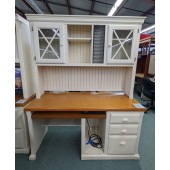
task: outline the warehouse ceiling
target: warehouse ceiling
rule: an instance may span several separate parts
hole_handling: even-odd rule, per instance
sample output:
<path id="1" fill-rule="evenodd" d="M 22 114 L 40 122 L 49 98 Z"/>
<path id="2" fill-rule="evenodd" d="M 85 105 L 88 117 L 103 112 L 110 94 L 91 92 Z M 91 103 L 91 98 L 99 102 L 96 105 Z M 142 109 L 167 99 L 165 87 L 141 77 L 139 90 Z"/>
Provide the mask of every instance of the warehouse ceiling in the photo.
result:
<path id="1" fill-rule="evenodd" d="M 115 4 L 116 0 L 15 0 L 15 13 L 25 17 L 25 14 L 36 14 L 41 13 L 48 14 L 79 15 L 103 15 L 107 16 L 109 12 L 113 6 Z M 155 0 L 124 0 L 114 15 L 117 16 L 145 16 L 147 17 L 142 27 L 142 29 L 143 29 L 155 24 Z"/>

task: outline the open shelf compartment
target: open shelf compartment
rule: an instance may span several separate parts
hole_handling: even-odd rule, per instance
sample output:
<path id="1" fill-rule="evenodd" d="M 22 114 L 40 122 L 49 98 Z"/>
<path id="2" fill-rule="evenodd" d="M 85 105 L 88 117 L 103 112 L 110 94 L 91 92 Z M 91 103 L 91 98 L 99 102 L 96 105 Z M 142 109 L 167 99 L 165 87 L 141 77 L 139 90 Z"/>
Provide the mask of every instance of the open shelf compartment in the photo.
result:
<path id="1" fill-rule="evenodd" d="M 105 139 L 106 123 L 106 119 L 91 119 L 87 118 L 89 119 L 82 119 L 81 122 L 81 137 L 82 143 L 81 141 L 82 146 L 81 146 L 82 151 L 82 155 L 89 156 L 105 155 L 104 151 L 105 145 Z M 95 134 L 101 137 L 102 141 L 102 148 L 98 148 L 94 147 L 90 144 L 87 144 L 87 143 L 89 139 L 88 132 L 89 130 L 89 135 L 94 134 Z M 89 122 L 89 127 L 87 122 L 87 121 Z M 89 128 L 90 126 L 90 130 Z"/>
<path id="2" fill-rule="evenodd" d="M 68 37 L 67 41 L 68 45 L 68 57 L 69 63 L 91 63 L 92 61 L 91 57 L 92 55 L 92 25 L 68 25 L 67 28 Z"/>

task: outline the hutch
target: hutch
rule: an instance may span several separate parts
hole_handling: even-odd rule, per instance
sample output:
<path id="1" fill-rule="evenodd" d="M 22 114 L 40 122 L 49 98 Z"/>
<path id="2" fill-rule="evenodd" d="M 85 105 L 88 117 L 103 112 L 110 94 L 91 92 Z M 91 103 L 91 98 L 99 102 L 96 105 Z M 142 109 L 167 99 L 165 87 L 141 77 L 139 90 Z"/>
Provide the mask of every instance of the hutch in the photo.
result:
<path id="1" fill-rule="evenodd" d="M 137 103 L 133 98 L 133 93 L 139 42 L 141 26 L 144 21 L 145 17 L 130 17 L 118 16 L 114 17 L 100 16 L 86 16 L 48 15 L 38 14 L 40 15 L 27 14 L 26 16 L 30 24 L 30 29 L 32 44 L 32 48 L 34 64 L 34 73 L 36 84 L 36 99 L 25 109 L 27 113 L 29 127 L 29 131 L 31 139 L 31 151 L 30 160 L 35 160 L 37 151 L 47 131 L 47 126 L 51 124 L 60 125 L 81 125 L 81 133 L 82 137 L 81 144 L 81 159 L 139 159 L 138 146 L 144 108 L 136 108 L 133 104 Z M 81 116 L 81 121 L 75 116 L 72 117 L 69 115 L 70 120 L 56 119 L 63 116 L 61 112 L 70 111 L 80 112 L 83 111 L 95 111 L 104 111 L 106 117 L 102 118 L 86 116 Z M 87 134 L 88 128 L 86 118 L 88 118 L 91 129 L 90 133 L 94 132 L 101 135 L 103 144 L 103 148 L 99 149 L 86 144 L 88 138 Z M 97 102 L 105 103 L 106 107 L 97 106 Z M 66 102 L 64 108 L 62 102 Z M 92 101 L 91 105 L 87 101 Z M 82 107 L 78 108 L 79 103 Z M 80 100 L 77 99 L 81 96 Z"/>

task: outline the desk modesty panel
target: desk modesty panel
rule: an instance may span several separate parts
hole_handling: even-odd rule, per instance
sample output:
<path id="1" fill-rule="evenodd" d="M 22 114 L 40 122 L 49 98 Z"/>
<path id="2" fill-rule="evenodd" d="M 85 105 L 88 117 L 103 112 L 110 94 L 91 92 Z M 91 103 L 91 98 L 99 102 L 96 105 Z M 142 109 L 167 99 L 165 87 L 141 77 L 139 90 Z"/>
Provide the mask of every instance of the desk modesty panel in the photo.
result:
<path id="1" fill-rule="evenodd" d="M 40 99 L 34 99 L 26 108 L 25 106 L 25 111 L 145 111 L 145 108 L 137 108 L 132 104 L 137 104 L 138 102 L 134 99 L 130 99 L 125 95 L 116 95 L 112 93 L 100 93 L 80 92 L 64 92 L 62 93 L 46 93 L 42 95 Z"/>

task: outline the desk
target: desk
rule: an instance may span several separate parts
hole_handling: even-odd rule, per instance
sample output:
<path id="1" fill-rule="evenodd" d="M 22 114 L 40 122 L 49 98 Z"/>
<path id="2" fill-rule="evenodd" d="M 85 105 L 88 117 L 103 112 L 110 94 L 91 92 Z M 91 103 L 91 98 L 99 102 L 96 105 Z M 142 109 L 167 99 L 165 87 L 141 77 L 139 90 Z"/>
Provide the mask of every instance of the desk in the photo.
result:
<path id="1" fill-rule="evenodd" d="M 132 104 L 138 103 L 135 99 L 130 99 L 124 95 L 117 95 L 110 93 L 103 93 L 71 92 L 66 93 L 46 93 L 42 95 L 40 99 L 34 99 L 25 109 L 27 115 L 28 121 L 30 138 L 31 146 L 31 154 L 29 158 L 31 160 L 36 160 L 36 153 L 47 131 L 47 126 L 44 126 L 44 122 L 48 119 L 57 119 L 64 120 L 60 118 L 69 119 L 81 119 L 82 147 L 82 153 L 81 158 L 84 159 L 139 159 L 138 150 L 138 145 L 141 125 L 143 113 L 145 110 L 145 108 L 137 108 Z M 86 146 L 87 139 L 87 131 L 86 118 L 92 119 L 91 126 L 95 125 L 100 132 L 104 145 L 103 149 L 93 148 L 90 146 Z M 126 145 L 123 150 L 115 150 L 118 141 L 123 142 L 119 145 Z M 82 111 L 88 111 L 99 112 L 99 114 L 81 114 Z M 124 137 L 126 141 L 122 141 L 122 137 L 120 133 L 124 133 Z M 112 134 L 112 129 L 116 130 Z M 95 120 L 95 119 L 97 120 L 97 125 Z"/>

